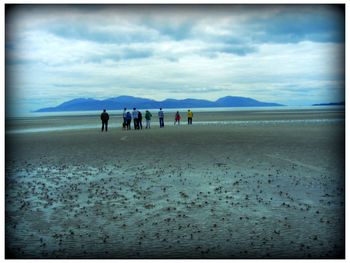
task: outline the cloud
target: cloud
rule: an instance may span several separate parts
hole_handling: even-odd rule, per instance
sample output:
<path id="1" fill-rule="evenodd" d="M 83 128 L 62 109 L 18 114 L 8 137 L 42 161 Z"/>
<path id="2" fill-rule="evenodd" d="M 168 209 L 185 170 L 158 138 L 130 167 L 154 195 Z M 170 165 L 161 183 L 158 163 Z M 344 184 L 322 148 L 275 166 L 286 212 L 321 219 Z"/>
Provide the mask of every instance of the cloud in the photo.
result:
<path id="1" fill-rule="evenodd" d="M 126 23 L 121 23 L 109 25 L 97 24 L 90 23 L 87 25 L 83 23 L 74 24 L 68 27 L 64 24 L 57 24 L 53 26 L 46 28 L 46 31 L 55 35 L 62 38 L 76 40 L 81 40 L 104 43 L 123 43 L 125 44 L 137 42 L 146 42 L 159 40 L 160 36 L 158 32 L 152 28 L 146 27 L 142 25 L 138 25 Z"/>
<path id="2" fill-rule="evenodd" d="M 250 7 L 233 8 L 233 14 L 222 19 L 215 17 L 215 19 L 205 19 L 198 22 L 193 33 L 196 37 L 202 37 L 208 41 L 218 41 L 232 44 L 238 44 L 281 43 L 296 43 L 305 41 L 320 42 L 328 42 L 339 43 L 345 41 L 345 20 L 344 9 L 336 5 L 317 5 L 270 5 L 256 6 L 254 5 Z"/>
<path id="3" fill-rule="evenodd" d="M 6 16 L 6 67 L 7 75 L 6 88 L 27 104 L 28 100 L 40 101 L 40 106 L 51 106 L 52 101 L 63 101 L 78 97 L 106 98 L 121 95 L 132 95 L 157 99 L 194 97 L 214 100 L 225 95 L 249 96 L 258 99 L 289 104 L 325 101 L 328 94 L 332 99 L 344 85 L 344 10 L 337 5 L 225 5 L 221 6 L 211 5 L 165 5 L 143 5 L 139 6 L 121 5 L 104 6 L 94 5 L 65 5 L 61 6 L 39 5 L 15 6 Z"/>
<path id="4" fill-rule="evenodd" d="M 336 42 L 334 43 L 344 42 L 345 38 L 344 30 L 345 24 L 345 20 L 344 9 L 336 5 L 295 5 L 289 6 L 277 6 L 271 14 L 270 16 L 254 19 L 251 24 L 255 31 L 259 31 L 260 33 L 256 35 L 255 40 L 262 42 L 295 43 L 303 41 L 324 42 Z"/>

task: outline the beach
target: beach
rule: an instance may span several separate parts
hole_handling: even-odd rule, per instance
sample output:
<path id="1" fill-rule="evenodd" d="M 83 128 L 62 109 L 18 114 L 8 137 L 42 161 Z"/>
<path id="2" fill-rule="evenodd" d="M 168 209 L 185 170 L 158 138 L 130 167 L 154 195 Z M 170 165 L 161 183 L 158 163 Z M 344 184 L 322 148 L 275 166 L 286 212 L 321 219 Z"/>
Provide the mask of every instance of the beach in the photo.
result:
<path id="1" fill-rule="evenodd" d="M 95 125 L 83 129 L 43 130 L 35 132 L 6 132 L 5 211 L 6 258 L 225 258 L 345 258 L 345 123 L 344 110 L 325 110 L 286 111 L 208 112 L 194 114 L 193 125 L 188 125 L 183 112 L 181 125 L 173 126 L 173 114 L 167 113 L 165 128 L 159 129 L 154 111 L 151 129 L 125 131 L 120 128 L 120 116 L 112 116 L 108 132 L 101 132 L 99 116 L 73 117 L 55 117 L 56 123 L 73 123 Z M 28 118 L 16 123 L 7 122 L 7 127 L 28 129 L 52 126 L 52 118 Z"/>

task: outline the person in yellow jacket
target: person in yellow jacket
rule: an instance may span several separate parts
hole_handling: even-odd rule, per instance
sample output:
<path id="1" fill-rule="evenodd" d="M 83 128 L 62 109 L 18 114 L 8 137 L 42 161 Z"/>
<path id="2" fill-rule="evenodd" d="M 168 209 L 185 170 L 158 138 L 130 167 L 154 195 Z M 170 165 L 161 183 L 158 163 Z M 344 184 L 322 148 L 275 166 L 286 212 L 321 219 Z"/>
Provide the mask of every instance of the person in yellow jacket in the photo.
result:
<path id="1" fill-rule="evenodd" d="M 188 125 L 191 125 L 192 124 L 193 112 L 190 110 L 189 109 L 187 114 L 188 116 Z"/>

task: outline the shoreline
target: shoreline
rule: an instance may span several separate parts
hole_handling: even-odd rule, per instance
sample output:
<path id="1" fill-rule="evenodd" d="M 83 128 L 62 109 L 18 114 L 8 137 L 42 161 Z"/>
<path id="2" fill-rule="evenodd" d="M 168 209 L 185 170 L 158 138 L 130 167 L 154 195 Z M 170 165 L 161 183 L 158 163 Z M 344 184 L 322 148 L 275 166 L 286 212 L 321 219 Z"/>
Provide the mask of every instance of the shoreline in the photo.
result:
<path id="1" fill-rule="evenodd" d="M 188 109 L 192 109 L 192 111 L 204 113 L 209 112 L 235 112 L 264 111 L 268 112 L 277 111 L 345 111 L 345 106 L 276 106 L 272 107 L 225 107 L 203 108 L 163 108 L 164 114 L 170 113 L 174 113 L 178 111 L 186 113 Z M 7 117 L 17 119 L 30 118 L 53 117 L 63 117 L 75 115 L 76 116 L 95 116 L 100 114 L 102 110 L 90 111 L 68 111 L 46 112 L 29 112 L 23 113 L 19 115 L 10 115 Z M 123 109 L 118 110 L 107 110 L 116 116 L 122 116 Z M 154 112 L 158 112 L 158 108 L 154 109 L 137 109 L 143 112 L 147 110 Z M 132 109 L 130 107 L 129 111 Z"/>
<path id="2" fill-rule="evenodd" d="M 269 125 L 289 123 L 293 124 L 306 123 L 335 122 L 345 120 L 345 111 L 339 109 L 334 111 L 324 110 L 306 110 L 268 111 L 263 110 L 261 111 L 254 110 L 250 111 L 236 111 L 214 112 L 194 112 L 193 125 L 247 125 L 256 124 Z M 101 124 L 99 119 L 99 115 L 93 116 L 85 116 L 72 115 L 68 116 L 41 117 L 35 118 L 6 119 L 6 134 L 15 133 L 57 131 L 85 129 L 90 129 L 99 128 Z M 110 115 L 109 127 L 115 129 L 120 129 L 122 125 L 122 115 Z M 174 122 L 174 113 L 165 113 L 165 126 L 173 126 Z M 158 119 L 155 112 L 150 125 L 155 128 L 159 127 Z M 182 119 L 180 125 L 187 125 L 187 113 L 181 112 Z"/>

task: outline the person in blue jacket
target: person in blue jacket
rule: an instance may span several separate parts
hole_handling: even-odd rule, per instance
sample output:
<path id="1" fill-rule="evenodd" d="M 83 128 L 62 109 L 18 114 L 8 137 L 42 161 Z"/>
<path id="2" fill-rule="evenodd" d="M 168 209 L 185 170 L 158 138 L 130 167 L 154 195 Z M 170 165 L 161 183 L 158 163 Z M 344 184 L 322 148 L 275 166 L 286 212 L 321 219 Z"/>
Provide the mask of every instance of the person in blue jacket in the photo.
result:
<path id="1" fill-rule="evenodd" d="M 127 130 L 130 130 L 131 128 L 131 124 L 132 116 L 130 112 L 127 112 L 126 115 L 126 124 Z"/>
<path id="2" fill-rule="evenodd" d="M 164 127 L 164 111 L 163 113 L 162 108 L 160 108 L 160 112 L 159 110 L 158 114 L 160 126 L 160 128 Z"/>

